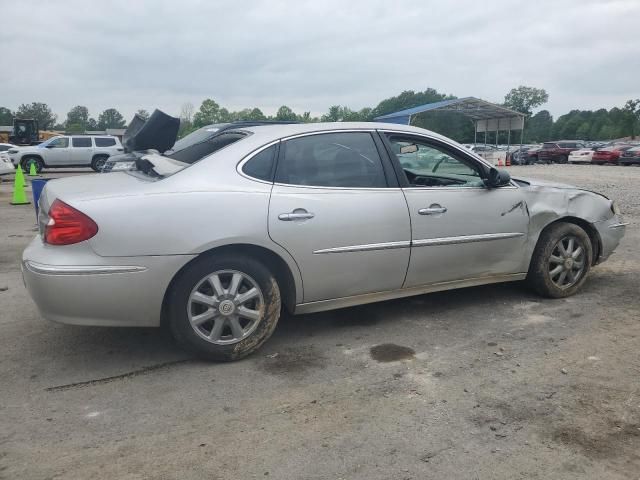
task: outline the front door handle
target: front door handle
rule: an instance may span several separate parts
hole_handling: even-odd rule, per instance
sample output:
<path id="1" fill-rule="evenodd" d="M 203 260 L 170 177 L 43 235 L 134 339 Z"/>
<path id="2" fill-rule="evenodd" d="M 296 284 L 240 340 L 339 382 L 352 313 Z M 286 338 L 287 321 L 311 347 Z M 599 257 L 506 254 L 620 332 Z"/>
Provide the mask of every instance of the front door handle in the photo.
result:
<path id="1" fill-rule="evenodd" d="M 438 204 L 432 204 L 427 208 L 419 209 L 418 212 L 421 215 L 435 215 L 442 214 L 447 212 L 447 208 L 442 206 Z"/>
<path id="2" fill-rule="evenodd" d="M 283 213 L 278 216 L 278 219 L 282 221 L 288 221 L 305 220 L 314 218 L 314 213 L 309 212 L 304 209 L 296 209 L 289 213 Z"/>

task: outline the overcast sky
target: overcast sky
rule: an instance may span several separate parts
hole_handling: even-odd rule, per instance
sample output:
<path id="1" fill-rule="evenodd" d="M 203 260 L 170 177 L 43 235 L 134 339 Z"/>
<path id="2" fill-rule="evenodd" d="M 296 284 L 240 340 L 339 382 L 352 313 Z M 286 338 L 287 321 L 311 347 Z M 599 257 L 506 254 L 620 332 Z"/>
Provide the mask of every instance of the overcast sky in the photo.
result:
<path id="1" fill-rule="evenodd" d="M 235 1 L 149 0 L 69 1 L 1 0 L 0 43 L 3 61 L 0 70 L 0 105 L 15 109 L 22 103 L 37 101 L 48 103 L 63 121 L 72 106 L 87 105 L 92 116 L 109 107 L 116 107 L 129 119 L 135 110 L 160 108 L 177 116 L 183 103 L 191 102 L 197 109 L 204 98 L 212 98 L 230 110 L 256 106 L 271 114 L 283 103 L 300 112 L 324 113 L 331 104 L 343 104 L 355 109 L 376 105 L 381 100 L 405 90 L 423 90 L 428 87 L 460 97 L 473 96 L 500 103 L 511 88 L 522 84 L 546 89 L 551 98 L 545 107 L 555 116 L 577 109 L 622 106 L 627 99 L 640 97 L 639 0 L 600 1 L 483 1 L 295 0 Z"/>

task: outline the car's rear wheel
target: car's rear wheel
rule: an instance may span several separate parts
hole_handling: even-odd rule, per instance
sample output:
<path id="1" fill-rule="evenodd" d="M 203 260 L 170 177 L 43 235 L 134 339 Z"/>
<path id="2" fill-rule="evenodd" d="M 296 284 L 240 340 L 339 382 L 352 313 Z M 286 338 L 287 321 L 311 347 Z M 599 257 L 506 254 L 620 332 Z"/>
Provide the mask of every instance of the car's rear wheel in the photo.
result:
<path id="1" fill-rule="evenodd" d="M 106 155 L 98 155 L 92 159 L 91 166 L 91 167 L 94 171 L 98 172 L 102 171 L 103 168 L 106 162 L 109 157 Z"/>
<path id="2" fill-rule="evenodd" d="M 556 223 L 544 230 L 537 243 L 531 262 L 527 280 L 538 294 L 552 298 L 563 298 L 575 294 L 585 281 L 591 265 L 592 255 L 592 246 L 588 234 L 579 226 L 569 223 Z"/>
<path id="3" fill-rule="evenodd" d="M 36 171 L 38 174 L 42 171 L 44 167 L 44 162 L 38 157 L 32 156 L 28 156 L 23 158 L 21 162 L 21 166 L 24 172 L 25 173 L 29 173 L 32 163 L 35 167 Z"/>
<path id="4" fill-rule="evenodd" d="M 180 274 L 168 297 L 169 315 L 168 322 L 173 336 L 182 347 L 206 359 L 220 361 L 230 361 L 242 358 L 257 350 L 272 334 L 279 319 L 281 307 L 280 289 L 274 276 L 262 263 L 251 258 L 237 255 L 203 257 Z"/>

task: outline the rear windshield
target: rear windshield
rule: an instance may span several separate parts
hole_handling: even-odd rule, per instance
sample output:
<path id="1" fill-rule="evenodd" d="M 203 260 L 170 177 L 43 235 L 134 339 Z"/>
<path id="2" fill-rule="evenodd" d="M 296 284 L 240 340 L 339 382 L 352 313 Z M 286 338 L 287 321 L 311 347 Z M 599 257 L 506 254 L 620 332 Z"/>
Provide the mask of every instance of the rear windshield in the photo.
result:
<path id="1" fill-rule="evenodd" d="M 170 152 L 176 152 L 203 141 L 215 135 L 219 131 L 221 127 L 228 125 L 229 124 L 215 124 L 203 127 L 195 131 L 176 141 L 174 145 L 170 150 Z"/>
<path id="2" fill-rule="evenodd" d="M 244 132 L 225 132 L 210 138 L 205 137 L 205 140 L 195 143 L 178 150 L 174 148 L 173 152 L 163 155 L 166 157 L 186 163 L 191 164 L 245 137 L 248 134 Z"/>

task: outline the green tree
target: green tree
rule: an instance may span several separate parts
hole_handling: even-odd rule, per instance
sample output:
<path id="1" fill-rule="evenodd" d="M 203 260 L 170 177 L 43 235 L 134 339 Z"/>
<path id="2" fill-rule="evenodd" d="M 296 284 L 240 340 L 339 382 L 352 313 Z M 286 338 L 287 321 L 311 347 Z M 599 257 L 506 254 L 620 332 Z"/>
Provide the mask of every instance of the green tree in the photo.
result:
<path id="1" fill-rule="evenodd" d="M 144 120 L 148 120 L 150 116 L 149 112 L 147 110 L 143 109 L 139 109 L 136 113 L 141 116 Z"/>
<path id="2" fill-rule="evenodd" d="M 624 104 L 623 110 L 627 126 L 629 130 L 632 139 L 636 139 L 635 138 L 637 131 L 637 126 L 640 121 L 640 99 L 631 100 L 631 99 Z"/>
<path id="3" fill-rule="evenodd" d="M 74 107 L 67 113 L 67 117 L 65 125 L 67 131 L 79 132 L 83 132 L 86 128 L 88 121 L 89 117 L 89 113 L 87 107 L 78 105 Z M 73 125 L 73 129 L 69 128 Z"/>
<path id="4" fill-rule="evenodd" d="M 198 112 L 196 112 L 193 118 L 193 123 L 194 127 L 199 128 L 208 125 L 212 124 L 219 123 L 220 107 L 218 103 L 211 99 L 205 99 L 202 103 Z"/>
<path id="5" fill-rule="evenodd" d="M 14 116 L 13 112 L 9 109 L 5 107 L 0 107 L 0 125 L 7 126 L 12 125 Z"/>
<path id="6" fill-rule="evenodd" d="M 512 89 L 505 97 L 504 105 L 512 109 L 523 113 L 528 116 L 532 116 L 532 109 L 540 106 L 547 102 L 549 97 L 545 90 L 532 87 L 520 86 Z"/>
<path id="7" fill-rule="evenodd" d="M 86 125 L 86 130 L 89 131 L 94 131 L 98 130 L 98 122 L 93 118 L 89 118 Z"/>
<path id="8" fill-rule="evenodd" d="M 127 125 L 122 115 L 114 108 L 109 108 L 101 113 L 98 118 L 98 128 L 102 130 L 106 130 L 108 128 L 123 128 Z"/>
<path id="9" fill-rule="evenodd" d="M 297 121 L 298 117 L 297 116 L 290 107 L 283 105 L 277 111 L 275 119 L 279 121 Z"/>
<path id="10" fill-rule="evenodd" d="M 552 138 L 553 118 L 548 110 L 541 110 L 531 117 L 525 124 L 525 138 L 527 142 L 543 142 Z"/>
<path id="11" fill-rule="evenodd" d="M 18 109 L 15 115 L 16 118 L 27 119 L 35 119 L 38 123 L 39 129 L 44 130 L 50 129 L 55 125 L 57 117 L 46 103 L 37 102 L 33 102 L 30 104 L 21 104 Z"/>

